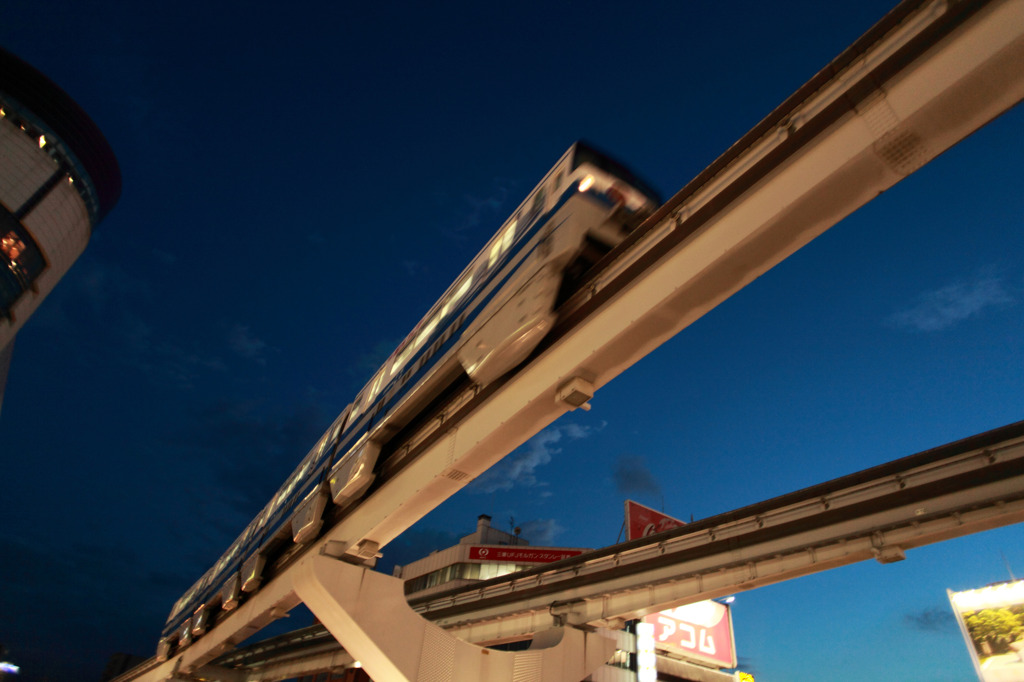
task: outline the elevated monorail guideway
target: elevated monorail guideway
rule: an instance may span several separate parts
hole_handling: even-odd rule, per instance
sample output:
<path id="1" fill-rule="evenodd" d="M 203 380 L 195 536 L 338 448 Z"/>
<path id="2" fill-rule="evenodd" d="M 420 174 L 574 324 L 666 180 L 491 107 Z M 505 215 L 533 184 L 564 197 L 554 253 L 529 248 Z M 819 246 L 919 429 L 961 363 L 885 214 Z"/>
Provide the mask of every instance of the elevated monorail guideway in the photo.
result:
<path id="1" fill-rule="evenodd" d="M 505 576 L 413 600 L 410 605 L 420 615 L 466 641 L 485 645 L 527 638 L 561 623 L 594 628 L 621 628 L 625 620 L 704 599 L 715 598 L 864 560 L 876 560 L 884 564 L 902 560 L 911 549 L 1024 520 L 1024 422 L 1018 422 L 749 506 L 690 523 L 686 526 Z M 215 663 L 249 682 L 305 676 L 351 666 L 355 661 L 322 626 L 313 626 L 226 654 Z"/>
<path id="2" fill-rule="evenodd" d="M 624 621 L 688 603 L 719 597 L 873 558 L 884 565 L 905 559 L 907 550 L 1024 520 L 1024 425 L 1022 421 L 759 503 L 647 537 L 477 584 L 419 598 L 410 603 L 417 612 L 465 640 L 484 643 L 505 641 L 552 627 L 552 621 L 595 627 L 623 628 Z"/>
<path id="3" fill-rule="evenodd" d="M 467 388 L 418 431 L 400 435 L 408 442 L 387 444 L 392 451 L 369 494 L 341 516 L 328 509 L 325 529 L 311 523 L 308 537 L 270 566 L 265 583 L 233 610 L 203 615 L 202 628 L 189 626 L 188 641 L 139 679 L 161 679 L 198 669 L 304 600 L 344 645 L 382 679 L 414 679 L 416 664 L 396 662 L 351 611 L 358 601 L 342 607 L 346 598 L 322 572 L 321 556 L 337 557 L 338 574 L 365 560 L 448 497 L 565 412 L 585 404 L 606 383 L 686 326 L 863 204 L 1024 98 L 1024 0 L 906 0 L 772 113 L 671 200 L 604 261 L 595 276 L 559 309 L 555 327 L 524 366 L 480 389 Z M 540 655 L 549 667 L 563 665 L 556 646 Z M 403 646 L 439 635 L 429 628 L 406 639 Z M 583 635 L 567 628 L 564 641 L 571 650 Z M 512 657 L 502 664 L 510 670 L 527 659 Z M 309 506 L 309 514 L 323 513 L 324 507 Z M 590 652 L 600 648 L 592 638 Z"/>

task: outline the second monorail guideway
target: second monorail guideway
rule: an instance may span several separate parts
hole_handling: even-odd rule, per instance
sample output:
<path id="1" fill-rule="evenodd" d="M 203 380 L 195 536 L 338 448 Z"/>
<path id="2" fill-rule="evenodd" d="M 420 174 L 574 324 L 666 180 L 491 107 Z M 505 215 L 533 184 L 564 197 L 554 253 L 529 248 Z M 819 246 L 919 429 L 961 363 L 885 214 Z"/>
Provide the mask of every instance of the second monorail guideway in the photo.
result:
<path id="1" fill-rule="evenodd" d="M 156 662 L 135 678 L 158 680 L 197 670 L 303 601 L 375 679 L 415 679 L 428 651 L 446 651 L 450 641 L 419 625 L 379 642 L 359 625 L 374 614 L 358 611 L 359 597 L 316 587 L 325 555 L 341 566 L 363 563 L 418 519 L 565 412 L 584 405 L 605 384 L 722 301 L 862 205 L 1024 98 L 1024 0 L 904 1 L 636 229 L 631 229 L 651 206 L 652 195 L 630 171 L 585 147 L 573 147 L 556 165 L 324 435 L 264 511 L 220 560 L 175 606 Z M 591 635 L 567 627 L 563 640 L 586 656 L 494 657 L 480 679 L 508 679 L 523 666 L 547 666 L 548 672 L 524 679 L 579 679 L 608 648 Z M 350 585 L 357 593 L 384 576 L 363 570 L 367 583 Z M 557 215 L 574 231 L 547 229 Z M 432 387 L 425 396 L 404 390 L 413 385 Z M 380 414 L 398 416 L 378 427 Z"/>
<path id="2" fill-rule="evenodd" d="M 1018 422 L 781 496 L 645 537 L 497 578 L 405 601 L 399 584 L 393 585 L 385 628 L 394 628 L 404 618 L 425 618 L 459 639 L 485 646 L 523 639 L 561 624 L 618 631 L 628 618 L 639 618 L 681 601 L 712 599 L 851 563 L 874 560 L 886 565 L 904 559 L 910 549 L 1024 520 L 1024 422 Z M 229 652 L 214 662 L 222 677 L 237 671 L 245 682 L 265 682 L 308 676 L 354 666 L 356 660 L 320 624 Z M 616 647 L 625 652 L 635 651 L 631 637 L 618 633 Z M 319 558 L 329 574 L 337 572 L 333 560 Z M 722 679 L 703 669 L 696 672 L 710 679 Z"/>

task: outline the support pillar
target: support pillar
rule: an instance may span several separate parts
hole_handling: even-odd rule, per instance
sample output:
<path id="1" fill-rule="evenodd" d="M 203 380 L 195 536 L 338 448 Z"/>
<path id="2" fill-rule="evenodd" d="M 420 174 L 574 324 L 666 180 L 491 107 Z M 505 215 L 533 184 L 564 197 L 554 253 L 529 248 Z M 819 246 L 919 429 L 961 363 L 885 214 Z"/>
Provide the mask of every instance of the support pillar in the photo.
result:
<path id="1" fill-rule="evenodd" d="M 458 639 L 413 611 L 406 601 L 402 580 L 324 555 L 316 555 L 302 562 L 293 575 L 294 589 L 299 597 L 353 658 L 357 659 L 373 679 L 400 682 L 572 682 L 581 680 L 602 666 L 612 655 L 616 648 L 614 640 L 598 632 L 587 632 L 571 627 L 556 628 L 536 635 L 530 649 L 519 652 L 506 652 L 487 649 Z"/>

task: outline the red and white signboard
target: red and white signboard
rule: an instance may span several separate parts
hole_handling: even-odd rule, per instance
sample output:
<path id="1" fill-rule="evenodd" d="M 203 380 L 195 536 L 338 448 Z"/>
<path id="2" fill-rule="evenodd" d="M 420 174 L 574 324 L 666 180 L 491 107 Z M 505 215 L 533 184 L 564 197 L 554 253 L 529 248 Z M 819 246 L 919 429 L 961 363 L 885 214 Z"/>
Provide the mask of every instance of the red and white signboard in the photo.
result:
<path id="1" fill-rule="evenodd" d="M 732 668 L 737 665 L 731 618 L 728 606 L 708 600 L 645 616 L 643 622 L 653 625 L 655 647 L 669 650 L 711 665 L 723 668 Z"/>
<path id="2" fill-rule="evenodd" d="M 631 500 L 625 500 L 626 537 L 627 541 L 641 538 L 685 525 L 685 522 L 666 515 L 660 512 Z"/>
<path id="3" fill-rule="evenodd" d="M 653 626 L 655 646 L 716 667 L 731 668 L 737 665 L 730 610 L 728 606 L 709 600 L 645 616 L 642 621 Z M 630 500 L 626 500 L 625 505 L 627 540 L 633 540 L 683 526 L 685 522 Z"/>
<path id="4" fill-rule="evenodd" d="M 584 550 L 570 549 L 537 548 L 526 546 L 471 546 L 468 559 L 501 562 L 528 563 L 550 563 L 582 554 Z"/>

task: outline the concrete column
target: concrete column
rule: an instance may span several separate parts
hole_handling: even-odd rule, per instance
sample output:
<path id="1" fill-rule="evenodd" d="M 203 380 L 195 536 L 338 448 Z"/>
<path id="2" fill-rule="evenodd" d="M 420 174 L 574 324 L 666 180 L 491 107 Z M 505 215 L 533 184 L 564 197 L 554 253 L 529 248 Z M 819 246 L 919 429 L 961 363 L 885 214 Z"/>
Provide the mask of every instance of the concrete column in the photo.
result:
<path id="1" fill-rule="evenodd" d="M 294 589 L 301 599 L 353 658 L 359 661 L 373 679 L 400 682 L 439 682 L 453 680 L 465 682 L 562 682 L 582 680 L 603 665 L 615 651 L 615 640 L 599 632 L 588 633 L 572 627 L 556 628 L 536 635 L 530 649 L 519 652 L 494 651 L 458 639 L 414 612 L 406 601 L 401 580 L 324 555 L 318 555 L 306 560 L 294 573 Z"/>

